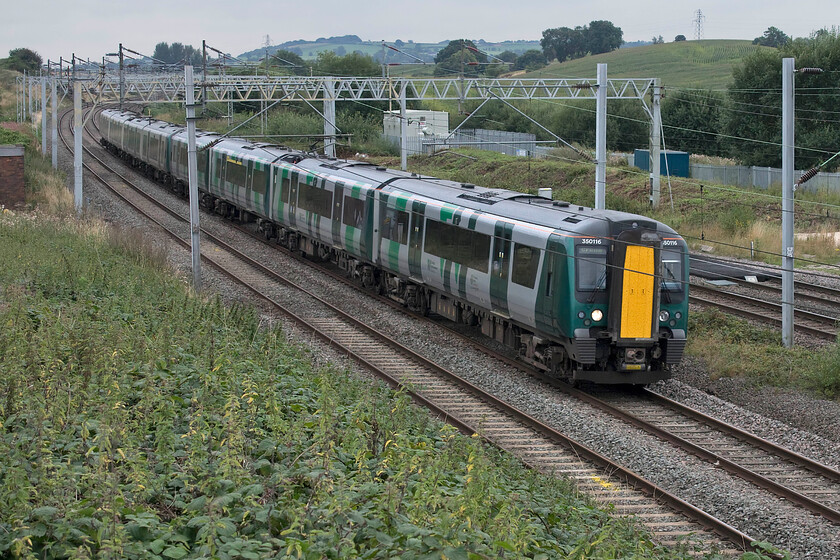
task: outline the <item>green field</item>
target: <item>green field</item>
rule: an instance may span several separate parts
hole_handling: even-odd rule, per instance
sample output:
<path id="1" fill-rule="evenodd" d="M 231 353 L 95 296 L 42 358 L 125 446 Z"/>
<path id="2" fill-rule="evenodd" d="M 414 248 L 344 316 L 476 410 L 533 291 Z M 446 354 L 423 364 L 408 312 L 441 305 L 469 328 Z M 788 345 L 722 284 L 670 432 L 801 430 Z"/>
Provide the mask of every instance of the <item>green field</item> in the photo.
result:
<path id="1" fill-rule="evenodd" d="M 608 78 L 660 78 L 663 86 L 711 89 L 721 89 L 726 87 L 731 79 L 732 68 L 745 57 L 759 49 L 766 48 L 753 45 L 749 40 L 701 40 L 670 43 L 629 48 L 561 63 L 554 62 L 545 68 L 523 75 L 529 77 L 558 78 L 562 77 L 595 78 L 597 63 L 608 63 Z"/>

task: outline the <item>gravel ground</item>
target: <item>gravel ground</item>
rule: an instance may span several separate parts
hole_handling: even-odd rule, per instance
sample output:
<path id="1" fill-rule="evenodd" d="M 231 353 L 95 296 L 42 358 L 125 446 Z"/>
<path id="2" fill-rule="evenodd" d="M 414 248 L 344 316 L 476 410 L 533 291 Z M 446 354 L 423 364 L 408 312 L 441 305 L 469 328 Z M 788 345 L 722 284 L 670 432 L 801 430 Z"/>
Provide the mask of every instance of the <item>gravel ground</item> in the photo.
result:
<path id="1" fill-rule="evenodd" d="M 261 261 L 289 273 L 307 287 L 329 295 L 343 307 L 419 351 L 434 355 L 438 362 L 498 394 L 545 422 L 562 427 L 570 436 L 596 448 L 711 513 L 725 519 L 746 533 L 792 551 L 794 558 L 840 558 L 840 539 L 835 527 L 780 500 L 768 498 L 756 488 L 708 464 L 683 455 L 666 445 L 605 415 L 590 410 L 538 382 L 487 358 L 464 342 L 453 340 L 431 324 L 418 322 L 364 296 L 347 297 L 347 290 L 307 267 L 301 267 L 278 252 L 237 232 L 228 233 L 239 245 Z M 745 382 L 731 379 L 711 380 L 698 359 L 688 359 L 678 366 L 674 380 L 655 385 L 655 389 L 712 415 L 721 416 L 769 440 L 777 441 L 832 466 L 840 466 L 840 432 L 836 420 L 840 411 L 839 403 L 819 400 L 797 392 L 752 387 Z M 89 211 L 123 227 L 140 229 L 148 239 L 163 239 L 160 232 L 120 204 L 91 179 L 86 179 L 85 199 Z M 249 294 L 206 266 L 202 270 L 205 290 L 231 301 L 248 301 Z M 308 345 L 315 361 L 331 361 L 355 368 L 332 350 L 313 342 L 310 336 L 287 327 L 290 336 Z M 161 244 L 171 246 L 170 257 L 174 268 L 185 278 L 189 278 L 190 254 L 162 240 Z M 202 227 L 224 229 L 224 222 L 202 213 Z M 72 181 L 72 158 L 63 151 L 60 162 Z"/>

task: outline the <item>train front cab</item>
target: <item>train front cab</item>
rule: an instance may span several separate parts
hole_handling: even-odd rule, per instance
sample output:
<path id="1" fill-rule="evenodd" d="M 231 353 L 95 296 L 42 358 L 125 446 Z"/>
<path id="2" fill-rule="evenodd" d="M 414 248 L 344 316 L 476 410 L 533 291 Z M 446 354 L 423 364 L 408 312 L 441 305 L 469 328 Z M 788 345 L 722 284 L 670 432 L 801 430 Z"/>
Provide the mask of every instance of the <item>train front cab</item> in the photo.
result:
<path id="1" fill-rule="evenodd" d="M 573 379 L 601 383 L 628 384 L 647 384 L 670 377 L 669 366 L 681 360 L 686 338 L 686 291 L 682 278 L 687 266 L 683 251 L 675 239 L 665 239 L 656 231 L 640 228 L 623 231 L 612 240 L 607 251 L 588 246 L 589 252 L 578 251 L 577 268 L 590 266 L 590 274 L 577 274 L 577 294 L 584 287 L 590 295 L 586 300 L 586 317 L 606 303 L 607 313 L 589 327 L 574 329 L 573 356 L 582 366 L 573 371 Z M 596 263 L 591 255 L 603 255 L 603 264 Z M 591 283 L 581 286 L 582 281 Z"/>

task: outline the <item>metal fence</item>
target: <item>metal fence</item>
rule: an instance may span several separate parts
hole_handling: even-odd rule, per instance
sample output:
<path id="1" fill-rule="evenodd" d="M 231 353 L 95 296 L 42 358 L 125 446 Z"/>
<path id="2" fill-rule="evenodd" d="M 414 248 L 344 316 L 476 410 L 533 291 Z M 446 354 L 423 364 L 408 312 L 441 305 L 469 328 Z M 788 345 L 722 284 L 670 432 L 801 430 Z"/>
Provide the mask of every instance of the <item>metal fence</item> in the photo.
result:
<path id="1" fill-rule="evenodd" d="M 773 185 L 781 186 L 782 180 L 782 170 L 778 168 L 765 167 L 729 166 L 720 166 L 704 164 L 690 164 L 690 177 L 698 180 L 745 187 L 754 187 L 766 189 Z M 809 192 L 826 191 L 835 191 L 840 192 L 840 173 L 826 173 L 822 172 L 798 188 Z M 798 170 L 793 173 L 795 178 L 799 177 L 804 171 Z"/>

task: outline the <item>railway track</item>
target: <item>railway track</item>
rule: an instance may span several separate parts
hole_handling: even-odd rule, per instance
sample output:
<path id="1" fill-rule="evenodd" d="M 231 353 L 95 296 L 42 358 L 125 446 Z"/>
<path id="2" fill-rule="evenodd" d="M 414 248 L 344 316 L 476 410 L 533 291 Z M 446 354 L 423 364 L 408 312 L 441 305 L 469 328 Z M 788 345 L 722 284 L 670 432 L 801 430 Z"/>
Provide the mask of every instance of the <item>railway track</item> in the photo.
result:
<path id="1" fill-rule="evenodd" d="M 692 282 L 690 289 L 690 302 L 709 307 L 716 307 L 725 312 L 778 327 L 782 326 L 782 304 L 737 293 L 723 290 Z M 794 330 L 822 340 L 836 341 L 838 333 L 838 317 L 800 309 L 794 309 Z"/>
<path id="2" fill-rule="evenodd" d="M 678 546 L 687 536 L 697 537 L 707 549 L 717 548 L 734 555 L 750 547 L 751 537 L 720 521 L 590 449 L 473 385 L 343 312 L 300 286 L 295 286 L 281 275 L 248 257 L 208 231 L 203 231 L 202 260 L 249 289 L 252 293 L 284 315 L 333 346 L 338 347 L 394 386 L 403 388 L 417 401 L 465 433 L 478 433 L 488 441 L 517 455 L 524 463 L 537 470 L 571 478 L 583 490 L 603 504 L 612 504 L 619 514 L 634 514 L 649 528 L 658 542 L 666 546 Z M 99 160 L 87 169 L 101 182 L 107 183 L 104 173 L 120 185 L 113 192 L 166 231 L 178 243 L 187 248 L 189 236 L 187 223 L 180 213 L 158 203 L 140 189 L 135 190 L 130 179 L 112 170 L 98 172 L 91 167 L 106 166 L 105 162 Z M 314 315 L 297 315 L 288 303 L 310 298 L 320 301 L 323 309 Z M 282 284 L 286 302 L 282 302 L 270 296 Z M 167 220 L 155 218 L 163 208 Z"/>

